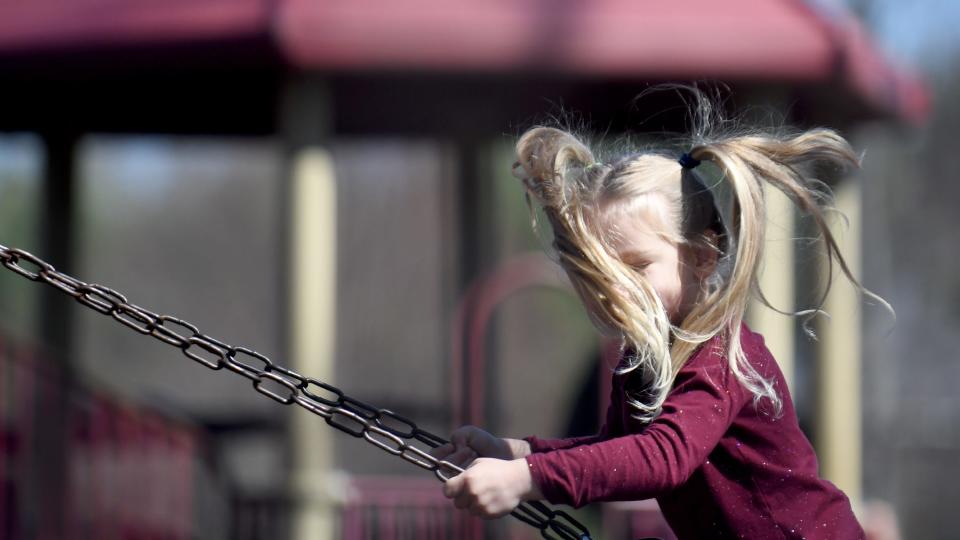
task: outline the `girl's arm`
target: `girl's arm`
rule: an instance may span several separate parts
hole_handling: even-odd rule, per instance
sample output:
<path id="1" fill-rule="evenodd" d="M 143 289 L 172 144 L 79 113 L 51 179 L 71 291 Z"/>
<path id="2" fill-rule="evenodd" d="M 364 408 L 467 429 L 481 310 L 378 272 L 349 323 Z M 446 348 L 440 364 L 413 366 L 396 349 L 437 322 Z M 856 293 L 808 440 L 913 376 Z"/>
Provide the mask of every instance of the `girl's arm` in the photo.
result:
<path id="1" fill-rule="evenodd" d="M 547 452 L 557 450 L 562 450 L 599 442 L 609 439 L 609 420 L 611 405 L 608 409 L 608 421 L 603 425 L 598 433 L 593 435 L 566 438 L 550 439 L 542 439 L 535 436 L 528 436 L 523 439 L 529 446 L 530 450 L 529 454 Z M 515 456 L 518 457 L 526 457 L 524 456 Z"/>
<path id="2" fill-rule="evenodd" d="M 521 439 L 529 444 L 531 454 L 566 449 L 607 440 L 607 427 L 605 423 L 598 434 L 576 437 L 552 439 L 542 439 L 535 436 L 529 436 Z"/>
<path id="3" fill-rule="evenodd" d="M 577 507 L 596 501 L 650 498 L 682 484 L 703 461 L 729 426 L 733 418 L 748 399 L 743 391 L 729 385 L 732 374 L 726 374 L 719 364 L 709 367 L 695 366 L 698 362 L 691 360 L 678 375 L 674 389 L 665 401 L 662 414 L 640 433 L 612 438 L 562 449 L 533 453 L 522 459 L 505 460 L 478 458 L 464 472 L 446 483 L 443 493 L 459 507 L 481 517 L 498 517 L 508 512 L 523 500 L 546 498 L 553 503 L 567 504 Z M 568 443 L 584 440 L 580 438 L 561 440 Z"/>
<path id="4" fill-rule="evenodd" d="M 717 354 L 709 353 L 693 357 L 677 376 L 674 388 L 664 403 L 662 413 L 640 433 L 612 438 L 583 446 L 532 454 L 526 458 L 532 479 L 547 500 L 579 507 L 590 502 L 612 500 L 632 500 L 654 497 L 682 485 L 706 459 L 744 405 L 750 402 L 750 395 L 729 370 L 725 360 Z"/>

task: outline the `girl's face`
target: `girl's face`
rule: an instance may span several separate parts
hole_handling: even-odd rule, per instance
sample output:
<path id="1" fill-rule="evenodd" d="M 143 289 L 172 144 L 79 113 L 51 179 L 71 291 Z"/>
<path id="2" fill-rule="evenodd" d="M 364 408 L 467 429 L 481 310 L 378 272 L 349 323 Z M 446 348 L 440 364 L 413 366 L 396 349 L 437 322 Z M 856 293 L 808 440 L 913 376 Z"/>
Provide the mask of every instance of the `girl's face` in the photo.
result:
<path id="1" fill-rule="evenodd" d="M 639 210 L 634 212 L 617 211 L 605 213 L 602 224 L 605 230 L 613 232 L 608 240 L 622 262 L 636 270 L 657 293 L 672 324 L 679 325 L 690 311 L 697 299 L 704 276 L 703 262 L 699 261 L 696 249 L 684 243 L 677 243 L 668 239 L 677 235 L 666 230 L 666 225 L 650 210 Z"/>

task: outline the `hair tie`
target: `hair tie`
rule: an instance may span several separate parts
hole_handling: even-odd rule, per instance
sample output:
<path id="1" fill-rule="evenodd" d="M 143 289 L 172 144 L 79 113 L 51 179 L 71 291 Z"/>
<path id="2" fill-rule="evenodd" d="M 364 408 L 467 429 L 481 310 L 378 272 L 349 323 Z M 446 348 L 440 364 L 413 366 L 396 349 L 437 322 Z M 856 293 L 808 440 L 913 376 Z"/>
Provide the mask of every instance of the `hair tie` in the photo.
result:
<path id="1" fill-rule="evenodd" d="M 701 161 L 693 157 L 688 153 L 684 152 L 680 157 L 677 162 L 685 169 L 692 169 L 696 167 L 701 164 Z"/>

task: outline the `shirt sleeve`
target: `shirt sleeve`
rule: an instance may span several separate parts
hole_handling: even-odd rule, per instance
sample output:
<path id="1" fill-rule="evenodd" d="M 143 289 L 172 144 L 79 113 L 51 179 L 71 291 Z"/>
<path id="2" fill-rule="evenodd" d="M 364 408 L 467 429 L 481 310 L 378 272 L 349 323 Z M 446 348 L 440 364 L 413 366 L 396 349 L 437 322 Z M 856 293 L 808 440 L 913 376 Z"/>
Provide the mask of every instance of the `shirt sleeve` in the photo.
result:
<path id="1" fill-rule="evenodd" d="M 552 439 L 544 439 L 534 436 L 525 437 L 524 440 L 530 443 L 531 453 L 540 453 L 571 448 L 587 444 L 591 444 L 606 440 L 605 431 L 606 427 L 605 424 L 598 434 L 579 437 L 562 438 Z"/>
<path id="2" fill-rule="evenodd" d="M 532 454 L 526 458 L 532 477 L 548 501 L 577 507 L 596 501 L 649 499 L 682 485 L 706 459 L 752 394 L 745 390 L 730 370 L 725 359 L 715 346 L 705 346 L 689 360 L 677 375 L 674 386 L 663 405 L 661 414 L 640 432 Z"/>

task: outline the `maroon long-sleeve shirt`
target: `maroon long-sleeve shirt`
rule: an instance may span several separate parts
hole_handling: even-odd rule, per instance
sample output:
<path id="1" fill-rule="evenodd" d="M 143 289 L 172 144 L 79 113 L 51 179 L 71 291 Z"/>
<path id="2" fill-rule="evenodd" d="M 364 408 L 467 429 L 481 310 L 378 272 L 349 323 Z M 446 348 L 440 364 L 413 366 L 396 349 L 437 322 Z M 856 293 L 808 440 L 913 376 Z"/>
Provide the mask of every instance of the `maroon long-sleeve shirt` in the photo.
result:
<path id="1" fill-rule="evenodd" d="M 782 415 L 774 415 L 767 399 L 755 406 L 752 393 L 742 386 L 730 369 L 719 337 L 704 344 L 681 369 L 658 417 L 646 426 L 634 419 L 624 392 L 630 389 L 630 374 L 613 377 L 611 401 L 604 427 L 597 436 L 550 440 L 528 437 L 533 453 L 526 458 L 533 478 L 549 502 L 577 507 L 595 501 L 657 499 L 666 520 L 679 539 L 745 538 L 749 539 L 820 538 L 853 539 L 865 538 L 847 498 L 836 486 L 819 478 L 816 457 L 811 445 L 801 431 L 783 375 L 759 335 L 742 326 L 741 343 L 750 363 L 766 378 L 772 381 L 783 402 Z"/>

